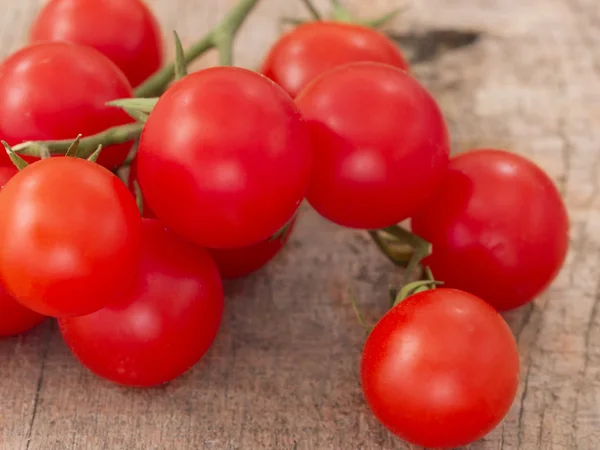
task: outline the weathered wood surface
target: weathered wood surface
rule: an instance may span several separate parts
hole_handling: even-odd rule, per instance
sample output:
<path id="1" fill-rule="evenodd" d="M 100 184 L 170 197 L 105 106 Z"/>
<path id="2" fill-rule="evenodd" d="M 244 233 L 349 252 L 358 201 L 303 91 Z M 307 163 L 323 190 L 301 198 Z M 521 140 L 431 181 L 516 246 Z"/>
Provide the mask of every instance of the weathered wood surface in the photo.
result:
<path id="1" fill-rule="evenodd" d="M 118 388 L 94 377 L 74 361 L 51 323 L 24 337 L 0 341 L 0 448 L 8 450 L 185 449 L 408 449 L 376 423 L 363 401 L 358 380 L 358 361 L 365 334 L 357 325 L 346 294 L 352 286 L 371 320 L 383 313 L 386 288 L 393 271 L 362 234 L 335 228 L 307 210 L 287 251 L 270 267 L 250 279 L 227 286 L 228 306 L 221 333 L 208 356 L 190 373 L 165 388 L 141 391 Z M 424 33 L 435 38 L 435 29 L 480 32 L 477 42 L 449 52 L 443 44 L 436 52 L 424 52 L 415 72 L 436 95 L 450 123 L 455 152 L 477 146 L 503 146 L 532 157 L 555 178 L 566 198 L 572 218 L 572 246 L 567 266 L 551 289 L 531 306 L 506 315 L 518 339 L 523 364 L 519 395 L 504 425 L 471 448 L 481 450 L 589 450 L 600 449 L 600 193 L 600 9 L 596 0 L 411 0 L 405 13 L 391 28 L 398 34 Z M 279 32 L 277 17 L 302 12 L 299 0 L 264 0 L 244 29 L 237 45 L 238 64 L 254 68 Z M 185 43 L 193 40 L 220 18 L 235 0 L 152 0 L 166 33 L 176 27 Z M 0 51 L 3 56 L 18 46 L 40 3 L 36 0 L 4 0 L 0 17 Z M 373 15 L 400 4 L 400 0 L 347 1 L 358 12 Z M 214 62 L 214 55 L 204 59 L 199 66 Z"/>

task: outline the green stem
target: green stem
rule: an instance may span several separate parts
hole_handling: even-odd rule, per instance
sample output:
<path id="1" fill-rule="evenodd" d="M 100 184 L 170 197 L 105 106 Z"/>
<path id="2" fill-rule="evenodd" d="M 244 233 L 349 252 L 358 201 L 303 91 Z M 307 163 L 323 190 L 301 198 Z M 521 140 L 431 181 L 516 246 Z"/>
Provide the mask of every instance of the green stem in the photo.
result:
<path id="1" fill-rule="evenodd" d="M 140 136 L 144 125 L 140 123 L 135 123 L 111 128 L 99 133 L 79 140 L 78 156 L 82 158 L 88 158 L 97 150 L 100 145 L 107 147 L 111 145 L 122 144 L 134 140 Z M 40 157 L 46 148 L 52 154 L 64 154 L 69 150 L 75 139 L 65 139 L 67 140 L 43 141 L 32 141 L 23 143 L 13 147 L 13 151 L 18 154 L 27 156 Z"/>
<path id="2" fill-rule="evenodd" d="M 219 51 L 219 64 L 222 66 L 233 66 L 233 38 L 230 34 L 224 33 L 217 40 L 217 47 Z"/>
<path id="3" fill-rule="evenodd" d="M 322 19 L 321 15 L 318 10 L 314 5 L 311 0 L 302 0 L 302 1 L 305 6 L 309 11 L 314 19 L 317 21 L 323 20 Z"/>
<path id="4" fill-rule="evenodd" d="M 202 38 L 190 47 L 184 54 L 184 59 L 187 65 L 210 49 L 219 46 L 221 51 L 222 45 L 219 44 L 225 40 L 224 35 L 227 35 L 229 40 L 232 40 L 247 17 L 260 0 L 240 0 L 237 4 L 214 29 L 210 31 Z M 157 72 L 136 89 L 135 94 L 138 97 L 148 97 L 159 96 L 165 89 L 175 76 L 175 64 L 171 63 Z M 226 57 L 221 57 L 222 61 Z"/>

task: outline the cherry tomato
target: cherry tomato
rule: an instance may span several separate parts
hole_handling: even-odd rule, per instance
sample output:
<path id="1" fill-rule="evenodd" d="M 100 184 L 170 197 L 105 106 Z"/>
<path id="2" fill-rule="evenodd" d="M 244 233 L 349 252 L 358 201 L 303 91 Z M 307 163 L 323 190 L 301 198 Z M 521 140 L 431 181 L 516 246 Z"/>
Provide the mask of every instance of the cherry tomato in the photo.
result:
<path id="1" fill-rule="evenodd" d="M 46 319 L 46 317 L 36 313 L 22 306 L 0 285 L 0 337 L 4 337 L 16 335 L 24 332 L 36 326 Z M 15 166 L 0 166 L 0 189 L 18 172 Z"/>
<path id="2" fill-rule="evenodd" d="M 394 434 L 411 443 L 428 448 L 455 448 L 474 442 L 488 433 L 500 423 L 511 407 L 518 387 L 519 357 L 516 343 L 507 324 L 495 310 L 479 298 L 465 292 L 445 288 L 427 291 L 411 296 L 389 311 L 377 324 L 367 339 L 361 363 L 361 381 L 366 400 L 376 417 Z"/>
<path id="3" fill-rule="evenodd" d="M 220 326 L 224 305 L 222 284 L 216 266 L 206 251 L 180 240 L 155 220 L 144 220 L 142 231 L 142 252 L 141 265 L 133 286 L 119 302 L 86 317 L 59 319 L 60 330 L 67 344 L 81 363 L 97 375 L 119 384 L 140 387 L 148 387 L 169 382 L 184 373 L 200 360 L 212 344 Z"/>
<path id="4" fill-rule="evenodd" d="M 288 241 L 294 229 L 296 220 L 295 217 L 282 236 L 267 239 L 257 244 L 242 248 L 236 249 L 208 249 L 216 264 L 223 279 L 235 279 L 244 277 L 259 270 L 272 260 L 283 248 Z"/>
<path id="5" fill-rule="evenodd" d="M 109 60 L 94 49 L 73 44 L 60 42 L 53 42 L 30 45 L 16 52 L 0 65 L 0 138 L 13 145 L 32 140 L 49 140 L 72 139 L 81 134 L 85 137 L 114 126 L 133 122 L 121 109 L 105 106 L 108 101 L 132 96 L 132 89 L 122 72 Z M 114 168 L 122 164 L 131 147 L 131 143 L 105 147 L 98 162 L 108 168 Z M 0 165 L 11 165 L 5 152 L 0 151 Z"/>
<path id="6" fill-rule="evenodd" d="M 563 265 L 568 248 L 569 218 L 559 192 L 546 174 L 532 162 L 518 155 L 503 150 L 483 149 L 460 154 L 451 160 L 449 170 L 437 193 L 424 209 L 413 218 L 412 227 L 413 231 L 432 243 L 433 254 L 423 262 L 432 269 L 435 276 L 447 286 L 465 290 L 482 298 L 499 310 L 509 310 L 530 302 L 547 287 L 556 276 Z"/>
<path id="7" fill-rule="evenodd" d="M 123 72 L 133 86 L 137 86 L 160 68 L 163 60 L 163 51 L 161 33 L 157 20 L 149 8 L 141 0 L 50 0 L 41 11 L 32 26 L 30 33 L 30 41 L 66 41 L 88 46 L 96 49 L 113 61 Z"/>
<path id="8" fill-rule="evenodd" d="M 384 35 L 368 27 L 350 24 L 318 21 L 301 25 L 285 35 L 274 45 L 263 64 L 261 72 L 280 85 L 293 97 L 297 96 L 301 90 L 322 73 L 339 66 L 355 62 L 378 62 L 392 65 L 404 70 L 408 69 L 407 63 L 395 44 Z"/>
<path id="9" fill-rule="evenodd" d="M 305 195 L 308 186 L 312 159 L 307 128 L 292 100 L 282 89 L 266 77 L 248 70 L 229 67 L 217 67 L 193 73 L 173 85 L 160 99 L 149 117 L 141 138 L 138 155 L 138 168 L 141 187 L 152 210 L 163 223 L 179 235 L 203 247 L 214 248 L 239 248 L 255 244 L 271 236 L 292 217 Z"/>
<path id="10" fill-rule="evenodd" d="M 377 63 L 355 63 L 331 70 L 318 78 L 299 95 L 296 101 L 310 128 L 315 159 L 310 187 L 307 197 L 311 205 L 324 217 L 340 225 L 352 228 L 375 229 L 393 225 L 411 216 L 432 194 L 443 177 L 448 164 L 449 146 L 447 131 L 443 117 L 435 101 L 415 79 L 400 69 Z"/>
<path id="11" fill-rule="evenodd" d="M 135 156 L 130 166 L 130 170 L 128 180 L 128 187 L 130 191 L 135 198 L 137 194 L 134 183 L 137 181 L 139 187 L 137 164 L 137 155 Z M 151 209 L 144 197 L 143 198 L 143 203 L 142 207 L 143 211 L 143 217 L 148 218 L 156 218 L 156 216 Z"/>
<path id="12" fill-rule="evenodd" d="M 67 316 L 91 313 L 114 301 L 130 282 L 132 268 L 137 266 L 140 254 L 140 237 L 141 219 L 134 200 L 124 184 L 108 170 L 94 163 L 71 157 L 45 159 L 32 164 L 15 175 L 0 192 L 0 276 L 8 292 L 25 306 L 41 314 L 52 316 Z"/>

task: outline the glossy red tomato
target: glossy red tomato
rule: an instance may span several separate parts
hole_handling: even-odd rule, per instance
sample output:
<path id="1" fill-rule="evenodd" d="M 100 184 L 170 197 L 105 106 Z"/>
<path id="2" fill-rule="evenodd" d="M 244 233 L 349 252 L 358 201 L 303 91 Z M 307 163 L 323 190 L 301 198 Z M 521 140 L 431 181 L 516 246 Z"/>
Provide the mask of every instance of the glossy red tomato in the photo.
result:
<path id="1" fill-rule="evenodd" d="M 50 0 L 41 11 L 32 26 L 30 33 L 30 41 L 67 41 L 95 48 L 114 62 L 125 74 L 133 86 L 137 86 L 160 68 L 163 58 L 162 38 L 158 22 L 146 4 L 140 0 Z"/>
<path id="2" fill-rule="evenodd" d="M 36 313 L 22 306 L 0 285 L 0 337 L 4 337 L 16 335 L 24 332 L 36 326 L 46 319 L 46 317 Z M 15 166 L 0 166 L 0 189 L 18 172 Z"/>
<path id="3" fill-rule="evenodd" d="M 315 159 L 311 183 L 307 197 L 312 206 L 324 217 L 340 225 L 352 228 L 375 229 L 393 225 L 411 216 L 431 195 L 441 180 L 448 166 L 449 146 L 446 124 L 436 102 L 416 80 L 400 69 L 377 63 L 357 63 L 344 66 L 325 73 L 307 87 L 296 100 L 305 119 L 309 122 Z"/>
<path id="4" fill-rule="evenodd" d="M 122 110 L 104 105 L 108 101 L 132 96 L 132 89 L 122 72 L 109 60 L 94 49 L 68 43 L 55 42 L 31 45 L 20 50 L 7 58 L 0 66 L 0 138 L 13 145 L 32 140 L 48 140 L 71 139 L 81 134 L 85 137 L 115 126 L 133 122 Z M 131 144 L 105 147 L 99 159 L 99 163 L 111 169 L 120 165 L 131 148 Z M 0 165 L 11 165 L 5 152 L 0 151 Z"/>
<path id="5" fill-rule="evenodd" d="M 477 297 L 461 291 L 449 289 L 435 289 L 411 296 L 389 311 L 377 324 L 367 339 L 361 363 L 361 381 L 366 400 L 375 415 L 388 429 L 401 438 L 416 445 L 428 448 L 456 448 L 478 440 L 498 425 L 508 412 L 516 394 L 519 374 L 519 357 L 516 343 L 507 324 L 493 308 Z"/>
<path id="6" fill-rule="evenodd" d="M 293 102 L 282 89 L 266 77 L 248 70 L 229 67 L 217 67 L 193 73 L 173 85 L 160 99 L 150 115 L 141 138 L 138 155 L 138 168 L 141 187 L 152 210 L 171 230 L 202 247 L 217 248 L 237 248 L 255 244 L 271 236 L 292 217 L 305 195 L 309 181 L 312 157 L 306 125 Z"/>
<path id="7" fill-rule="evenodd" d="M 235 279 L 244 277 L 259 270 L 269 263 L 283 248 L 289 240 L 295 226 L 296 219 L 294 219 L 283 235 L 275 238 L 270 238 L 250 246 L 237 249 L 208 249 L 216 264 L 223 279 Z"/>
<path id="8" fill-rule="evenodd" d="M 134 182 L 138 182 L 139 187 L 137 164 L 137 154 L 131 163 L 128 181 L 128 187 L 135 199 L 137 194 Z M 143 217 L 148 218 L 157 218 L 153 212 L 143 196 L 143 203 L 142 207 L 143 211 Z"/>
<path id="9" fill-rule="evenodd" d="M 140 256 L 140 237 L 141 219 L 134 200 L 124 184 L 113 174 L 97 164 L 81 159 L 62 157 L 42 160 L 25 168 L 10 180 L 0 193 L 0 277 L 9 293 L 25 306 L 41 314 L 52 316 L 67 316 L 91 313 L 112 302 L 127 288 Z"/>
<path id="10" fill-rule="evenodd" d="M 222 284 L 216 266 L 206 251 L 178 239 L 156 220 L 144 220 L 142 234 L 142 256 L 140 269 L 132 287 L 120 302 L 87 316 L 75 318 L 60 319 L 59 324 L 64 339 L 77 358 L 94 373 L 113 382 L 129 386 L 148 387 L 168 382 L 184 373 L 200 360 L 212 344 L 220 326 L 224 305 Z"/>
<path id="11" fill-rule="evenodd" d="M 432 243 L 433 254 L 425 260 L 438 280 L 444 281 L 445 285 L 470 292 L 482 298 L 501 311 L 518 307 L 532 300 L 545 289 L 556 276 L 563 264 L 568 249 L 569 222 L 567 212 L 558 190 L 546 174 L 532 162 L 518 155 L 502 150 L 484 149 L 464 153 L 451 159 L 450 169 L 438 192 L 423 210 L 413 218 L 412 227 L 413 231 Z"/>
<path id="12" fill-rule="evenodd" d="M 322 73 L 344 64 L 367 61 L 385 63 L 404 70 L 408 70 L 408 65 L 396 45 L 384 35 L 368 27 L 343 23 L 318 21 L 301 25 L 283 36 L 270 51 L 261 70 L 264 74 L 282 86 L 293 98 L 313 80 Z"/>

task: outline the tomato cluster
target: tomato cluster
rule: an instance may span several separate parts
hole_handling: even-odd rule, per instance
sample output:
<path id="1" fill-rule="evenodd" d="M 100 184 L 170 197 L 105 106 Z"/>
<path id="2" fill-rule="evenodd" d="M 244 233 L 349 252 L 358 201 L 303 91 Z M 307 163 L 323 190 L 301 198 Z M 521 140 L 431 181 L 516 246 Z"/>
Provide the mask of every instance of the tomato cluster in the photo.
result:
<path id="1" fill-rule="evenodd" d="M 324 20 L 302 25 L 285 34 L 269 52 L 259 72 L 233 67 L 213 67 L 189 74 L 181 73 L 181 56 L 166 74 L 181 74 L 157 100 L 127 102 L 162 63 L 162 45 L 156 18 L 140 0 L 50 0 L 32 26 L 30 43 L 0 63 L 0 137 L 8 151 L 0 160 L 0 336 L 11 336 L 33 328 L 48 316 L 57 318 L 63 338 L 80 363 L 101 377 L 126 386 L 155 386 L 177 378 L 201 359 L 218 335 L 224 304 L 222 280 L 243 277 L 262 268 L 281 251 L 295 227 L 298 208 L 304 199 L 323 217 L 341 226 L 386 235 L 379 245 L 395 240 L 412 245 L 411 261 L 427 269 L 429 280 L 401 290 L 389 312 L 373 327 L 364 349 L 360 374 L 366 400 L 376 417 L 396 435 L 417 445 L 447 448 L 470 444 L 500 424 L 513 402 L 520 374 L 516 342 L 499 312 L 529 303 L 553 282 L 567 254 L 569 221 L 561 196 L 550 178 L 531 161 L 506 150 L 476 149 L 451 158 L 447 124 L 434 98 L 410 72 L 404 56 L 386 36 L 366 26 Z M 414 235 L 397 225 L 410 218 Z M 98 143 L 103 146 L 98 160 L 89 157 Z M 116 170 L 130 165 L 128 176 L 120 179 Z"/>

